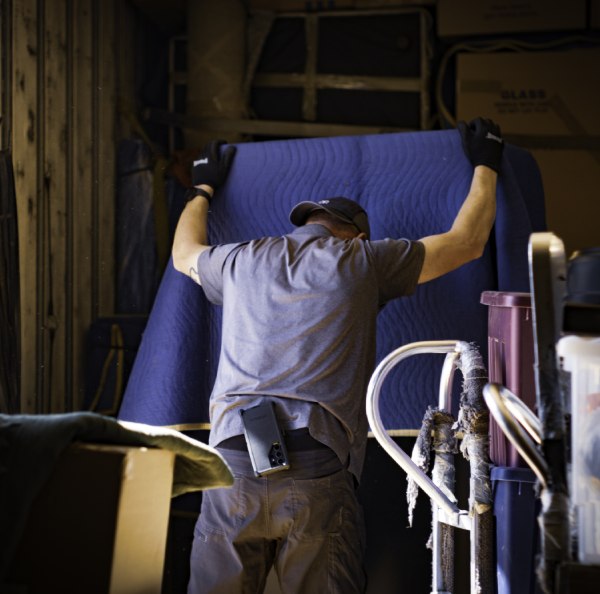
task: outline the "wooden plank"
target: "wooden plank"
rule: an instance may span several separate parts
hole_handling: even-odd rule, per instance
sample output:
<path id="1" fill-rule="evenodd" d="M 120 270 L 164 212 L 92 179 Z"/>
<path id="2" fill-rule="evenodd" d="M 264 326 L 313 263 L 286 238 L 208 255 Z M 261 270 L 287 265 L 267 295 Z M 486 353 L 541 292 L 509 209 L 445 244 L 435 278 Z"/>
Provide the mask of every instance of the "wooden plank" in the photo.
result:
<path id="1" fill-rule="evenodd" d="M 12 87 L 11 89 L 13 59 L 12 58 L 12 4 L 5 2 L 0 4 L 0 110 L 2 117 L 0 120 L 0 137 L 2 150 L 5 150 L 11 146 L 10 137 L 10 129 L 12 121 Z"/>
<path id="2" fill-rule="evenodd" d="M 45 401 L 44 410 L 52 413 L 66 410 L 71 399 L 69 373 L 71 361 L 68 345 L 69 341 L 69 330 L 72 324 L 70 280 L 72 250 L 70 248 L 70 214 L 67 182 L 70 165 L 70 122 L 67 110 L 67 92 L 69 81 L 67 58 L 68 41 L 67 36 L 67 0 L 55 0 L 51 3 L 44 3 L 44 39 L 43 72 L 44 88 L 44 173 L 43 196 L 46 206 L 42 223 L 44 228 L 45 256 L 42 262 L 44 283 L 46 287 L 42 309 L 45 332 L 44 338 L 45 346 L 44 370 L 49 381 L 49 393 L 44 392 L 42 396 Z"/>
<path id="3" fill-rule="evenodd" d="M 305 81 L 303 99 L 303 120 L 310 122 L 314 122 L 317 118 L 317 86 L 316 81 L 318 50 L 318 38 L 319 22 L 315 14 L 310 14 L 305 19 L 306 50 Z"/>
<path id="4" fill-rule="evenodd" d="M 309 86 L 310 79 L 315 89 L 331 89 L 354 90 L 399 92 L 421 92 L 424 86 L 423 80 L 419 78 L 382 77 L 376 76 L 354 75 L 318 74 L 310 75 L 299 73 L 258 73 L 253 77 L 252 86 L 257 87 L 297 88 Z"/>
<path id="5" fill-rule="evenodd" d="M 40 374 L 40 363 L 38 359 L 41 328 L 37 305 L 38 283 L 37 272 L 39 203 L 37 187 L 39 175 L 40 117 L 38 99 L 37 56 L 39 52 L 37 0 L 22 0 L 13 4 L 12 27 L 13 35 L 12 120 L 11 124 L 18 214 L 21 309 L 21 411 L 25 413 L 39 412 L 36 396 Z"/>
<path id="6" fill-rule="evenodd" d="M 430 86 L 431 72 L 431 66 L 433 51 L 431 39 L 431 31 L 433 27 L 432 17 L 427 10 L 419 10 L 420 20 L 420 33 L 419 37 L 420 51 L 420 82 L 421 126 L 423 130 L 431 129 L 430 114 L 430 107 L 431 99 L 429 90 Z"/>
<path id="7" fill-rule="evenodd" d="M 116 83 L 116 62 L 119 56 L 115 55 L 116 39 L 116 13 L 115 0 L 94 0 L 98 26 L 95 34 L 98 53 L 95 57 L 97 76 L 97 98 L 96 133 L 95 138 L 98 143 L 95 168 L 97 174 L 96 183 L 97 193 L 96 197 L 97 247 L 96 279 L 94 284 L 98 287 L 96 311 L 97 315 L 107 315 L 114 312 L 115 259 L 114 248 L 115 210 L 115 158 L 116 152 L 115 129 L 116 100 L 117 96 Z"/>
<path id="8" fill-rule="evenodd" d="M 132 115 L 136 113 L 136 104 L 137 100 L 136 91 L 136 48 L 139 43 L 138 37 L 139 19 L 133 11 L 133 5 L 128 2 L 119 2 L 116 6 L 116 24 L 115 41 L 116 63 L 118 71 L 116 84 L 118 89 L 117 130 L 117 142 L 122 139 L 128 139 L 137 134 L 133 122 Z"/>
<path id="9" fill-rule="evenodd" d="M 93 56 L 93 0 L 78 0 L 70 4 L 73 38 L 72 41 L 72 104 L 73 108 L 72 133 L 72 179 L 71 186 L 72 239 L 73 251 L 72 288 L 73 318 L 71 358 L 72 365 L 73 407 L 78 410 L 82 408 L 85 395 L 84 371 L 85 367 L 85 337 L 93 318 L 93 299 L 90 289 L 92 285 L 92 261 L 94 254 L 92 242 L 93 208 L 92 196 L 94 184 L 92 162 L 94 152 L 93 147 L 94 141 L 92 123 L 94 115 Z"/>
<path id="10" fill-rule="evenodd" d="M 197 129 L 212 133 L 227 134 L 235 132 L 249 134 L 296 137 L 341 136 L 346 135 L 375 134 L 394 132 L 414 131 L 414 129 L 392 127 L 336 124 L 266 120 L 203 118 L 170 113 L 156 108 L 148 108 L 143 117 L 154 122 L 172 126 L 190 129 Z"/>
<path id="11" fill-rule="evenodd" d="M 84 342 L 86 329 L 99 312 L 112 313 L 114 288 L 114 184 L 116 89 L 115 0 L 61 0 L 45 3 L 34 0 L 20 0 L 12 4 L 12 107 L 11 128 L 19 219 L 22 323 L 21 334 L 21 411 L 29 413 L 63 412 L 79 407 L 83 399 Z"/>

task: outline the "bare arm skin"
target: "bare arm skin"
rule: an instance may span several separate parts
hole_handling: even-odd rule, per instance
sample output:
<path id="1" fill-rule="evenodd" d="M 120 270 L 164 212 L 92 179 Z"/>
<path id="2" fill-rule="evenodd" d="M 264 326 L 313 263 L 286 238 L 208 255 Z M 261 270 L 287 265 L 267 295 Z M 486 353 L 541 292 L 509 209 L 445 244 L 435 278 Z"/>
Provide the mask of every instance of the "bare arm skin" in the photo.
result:
<path id="1" fill-rule="evenodd" d="M 445 274 L 481 256 L 495 220 L 497 173 L 488 167 L 481 165 L 475 167 L 470 190 L 454 221 L 450 230 L 444 233 L 425 237 L 420 240 L 425 246 L 425 259 L 418 283 L 427 282 Z M 172 253 L 174 268 L 201 284 L 197 269 L 197 260 L 202 251 L 209 248 L 207 236 L 207 215 L 210 202 L 205 198 L 199 195 L 187 204 L 180 218 L 175 234 Z M 212 194 L 214 190 L 209 186 L 201 186 Z"/>
<path id="2" fill-rule="evenodd" d="M 197 283 L 201 285 L 197 267 L 198 256 L 204 251 L 209 248 L 207 234 L 207 216 L 210 202 L 203 196 L 197 196 L 186 205 L 181 215 L 175 232 L 172 250 L 173 264 L 176 270 L 187 275 Z M 213 194 L 213 189 L 207 185 L 200 185 L 199 187 Z"/>
<path id="3" fill-rule="evenodd" d="M 478 258 L 482 255 L 495 219 L 496 209 L 496 200 L 497 172 L 483 164 L 475 167 L 470 190 L 454 221 L 450 230 L 441 234 L 425 237 L 420 240 L 425 246 L 425 259 L 419 279 L 419 283 L 427 282 L 451 271 L 470 261 Z"/>

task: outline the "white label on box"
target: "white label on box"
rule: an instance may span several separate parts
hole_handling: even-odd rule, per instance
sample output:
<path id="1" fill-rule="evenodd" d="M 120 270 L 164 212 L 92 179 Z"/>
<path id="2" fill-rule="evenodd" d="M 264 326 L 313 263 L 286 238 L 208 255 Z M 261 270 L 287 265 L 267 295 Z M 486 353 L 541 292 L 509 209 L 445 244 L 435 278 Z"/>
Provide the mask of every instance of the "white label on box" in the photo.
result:
<path id="1" fill-rule="evenodd" d="M 492 118 L 500 125 L 504 133 L 548 135 L 600 135 L 600 110 L 597 105 L 600 94 L 600 49 L 584 49 L 564 52 L 524 52 L 462 53 L 457 56 L 456 106 L 457 118 L 468 120 L 479 115 Z"/>
<path id="2" fill-rule="evenodd" d="M 585 0 L 520 0 L 438 0 L 437 11 L 439 36 L 472 35 L 494 33 L 586 29 L 586 4 Z"/>
<path id="3" fill-rule="evenodd" d="M 600 49 L 582 49 L 568 51 L 546 52 L 500 52 L 480 54 L 460 54 L 457 58 L 457 76 L 456 119 L 468 121 L 479 116 L 491 118 L 499 124 L 504 136 L 530 137 L 537 141 L 535 150 L 526 144 L 522 147 L 531 150 L 539 166 L 543 180 L 548 228 L 562 238 L 569 253 L 577 249 L 600 245 L 598 189 L 600 185 L 600 152 L 585 149 L 586 143 L 600 136 L 600 67 Z"/>

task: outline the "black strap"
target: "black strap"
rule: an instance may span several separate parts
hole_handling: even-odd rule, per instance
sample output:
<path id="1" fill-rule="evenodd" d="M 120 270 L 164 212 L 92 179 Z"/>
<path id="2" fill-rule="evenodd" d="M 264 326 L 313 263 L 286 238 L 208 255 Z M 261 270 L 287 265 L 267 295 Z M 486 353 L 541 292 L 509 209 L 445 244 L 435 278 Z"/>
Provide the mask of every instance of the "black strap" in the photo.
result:
<path id="1" fill-rule="evenodd" d="M 212 196 L 209 192 L 201 188 L 192 187 L 185 191 L 185 198 L 186 202 L 188 202 L 196 197 L 200 195 L 204 197 L 210 201 Z"/>

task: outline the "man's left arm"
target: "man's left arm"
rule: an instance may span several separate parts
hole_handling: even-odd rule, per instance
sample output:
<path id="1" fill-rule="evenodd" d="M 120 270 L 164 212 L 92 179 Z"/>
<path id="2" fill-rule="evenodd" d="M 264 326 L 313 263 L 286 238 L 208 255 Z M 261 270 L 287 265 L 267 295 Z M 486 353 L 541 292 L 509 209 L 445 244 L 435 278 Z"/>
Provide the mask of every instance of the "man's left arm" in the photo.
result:
<path id="1" fill-rule="evenodd" d="M 481 256 L 494 223 L 496 211 L 496 195 L 498 172 L 500 168 L 503 149 L 503 143 L 498 126 L 489 120 L 478 118 L 467 124 L 460 122 L 459 127 L 464 151 L 474 167 L 470 189 L 450 228 L 447 232 L 419 239 L 425 245 L 425 257 L 418 283 L 423 283 L 443 275 Z"/>

